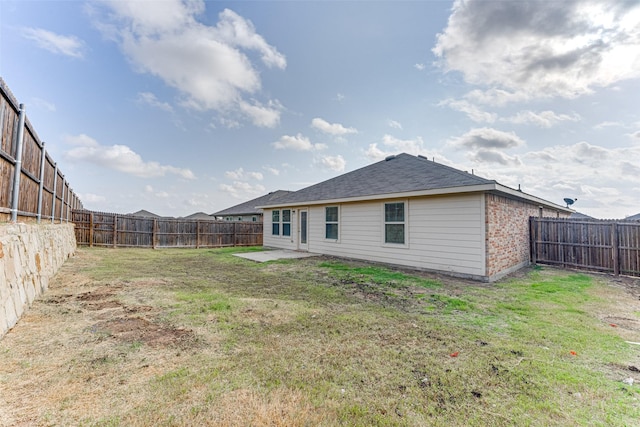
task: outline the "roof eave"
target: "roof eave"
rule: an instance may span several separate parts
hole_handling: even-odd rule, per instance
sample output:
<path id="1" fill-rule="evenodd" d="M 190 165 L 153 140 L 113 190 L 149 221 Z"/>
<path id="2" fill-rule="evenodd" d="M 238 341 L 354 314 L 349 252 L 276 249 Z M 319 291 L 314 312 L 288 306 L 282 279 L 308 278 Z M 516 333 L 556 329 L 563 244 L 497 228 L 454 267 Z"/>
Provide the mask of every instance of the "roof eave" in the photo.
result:
<path id="1" fill-rule="evenodd" d="M 572 210 L 545 200 L 502 185 L 496 182 L 483 184 L 423 190 L 406 192 L 381 194 L 342 198 L 292 202 L 288 202 L 277 204 L 262 205 L 257 207 L 263 209 L 269 209 L 278 207 L 305 206 L 367 201 L 386 199 L 398 199 L 425 196 L 432 196 L 453 194 L 483 192 L 494 192 L 503 193 L 510 196 L 530 201 L 543 206 L 569 213 L 574 212 Z"/>

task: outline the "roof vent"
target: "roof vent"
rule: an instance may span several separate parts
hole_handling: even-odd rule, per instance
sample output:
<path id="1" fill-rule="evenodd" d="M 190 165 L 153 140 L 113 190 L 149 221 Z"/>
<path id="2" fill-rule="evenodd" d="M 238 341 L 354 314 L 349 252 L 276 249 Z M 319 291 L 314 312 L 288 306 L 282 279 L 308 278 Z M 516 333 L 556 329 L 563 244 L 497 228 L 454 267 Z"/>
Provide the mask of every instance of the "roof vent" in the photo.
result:
<path id="1" fill-rule="evenodd" d="M 419 155 L 418 153 L 417 157 L 420 158 L 427 160 L 429 159 L 425 156 L 420 154 Z"/>
<path id="2" fill-rule="evenodd" d="M 385 161 L 389 161 L 395 158 L 397 156 L 393 155 L 390 155 L 386 157 L 385 160 Z"/>

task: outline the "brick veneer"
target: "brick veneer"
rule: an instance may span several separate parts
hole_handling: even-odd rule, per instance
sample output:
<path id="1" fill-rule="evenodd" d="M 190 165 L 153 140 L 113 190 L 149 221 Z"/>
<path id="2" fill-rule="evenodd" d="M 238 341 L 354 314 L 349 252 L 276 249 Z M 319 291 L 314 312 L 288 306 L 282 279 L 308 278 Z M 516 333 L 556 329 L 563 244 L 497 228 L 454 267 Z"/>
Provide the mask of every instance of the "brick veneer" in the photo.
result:
<path id="1" fill-rule="evenodd" d="M 486 194 L 485 198 L 486 222 L 486 275 L 491 279 L 497 278 L 529 263 L 530 259 L 530 249 L 529 216 L 540 216 L 540 210 L 539 205 L 519 200 L 515 200 L 493 194 Z M 568 217 L 566 213 L 559 211 L 543 208 L 542 217 Z"/>

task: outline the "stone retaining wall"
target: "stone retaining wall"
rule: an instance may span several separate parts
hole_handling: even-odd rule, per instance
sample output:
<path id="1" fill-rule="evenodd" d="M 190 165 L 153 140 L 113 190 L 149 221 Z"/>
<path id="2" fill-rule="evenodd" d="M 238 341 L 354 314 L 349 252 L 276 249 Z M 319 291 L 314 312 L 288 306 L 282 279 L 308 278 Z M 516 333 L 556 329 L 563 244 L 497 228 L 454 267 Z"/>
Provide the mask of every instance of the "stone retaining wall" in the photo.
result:
<path id="1" fill-rule="evenodd" d="M 30 306 L 34 299 L 46 291 L 50 280 L 66 260 L 75 252 L 76 244 L 73 224 L 10 224 L 0 224 L 0 338 L 15 325 L 26 309 Z"/>

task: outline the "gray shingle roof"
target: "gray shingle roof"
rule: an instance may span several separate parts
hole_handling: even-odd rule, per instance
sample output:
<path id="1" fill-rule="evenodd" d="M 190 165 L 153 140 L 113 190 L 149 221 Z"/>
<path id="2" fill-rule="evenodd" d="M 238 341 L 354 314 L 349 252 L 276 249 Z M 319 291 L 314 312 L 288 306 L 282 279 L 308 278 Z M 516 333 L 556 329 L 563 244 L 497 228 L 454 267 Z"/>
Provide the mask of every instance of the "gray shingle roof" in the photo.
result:
<path id="1" fill-rule="evenodd" d="M 635 221 L 640 220 L 640 213 L 633 215 L 625 218 L 625 220 Z"/>
<path id="2" fill-rule="evenodd" d="M 203 212 L 198 212 L 184 217 L 185 219 L 206 220 L 215 220 L 215 217 L 214 217 Z"/>
<path id="3" fill-rule="evenodd" d="M 297 191 L 280 198 L 274 203 L 262 203 L 263 207 L 275 203 L 279 205 L 306 202 L 398 193 L 496 183 L 463 171 L 431 161 L 423 157 L 403 153 L 398 155 Z"/>
<path id="4" fill-rule="evenodd" d="M 234 206 L 214 213 L 211 216 L 241 215 L 245 215 L 262 214 L 262 209 L 255 208 L 256 206 L 267 205 L 273 203 L 280 198 L 291 193 L 291 191 L 281 190 L 276 190 L 278 191 L 271 192 L 265 195 Z"/>
<path id="5" fill-rule="evenodd" d="M 161 216 L 143 209 L 133 213 L 130 213 L 129 215 L 142 217 L 157 218 L 161 218 Z"/>

